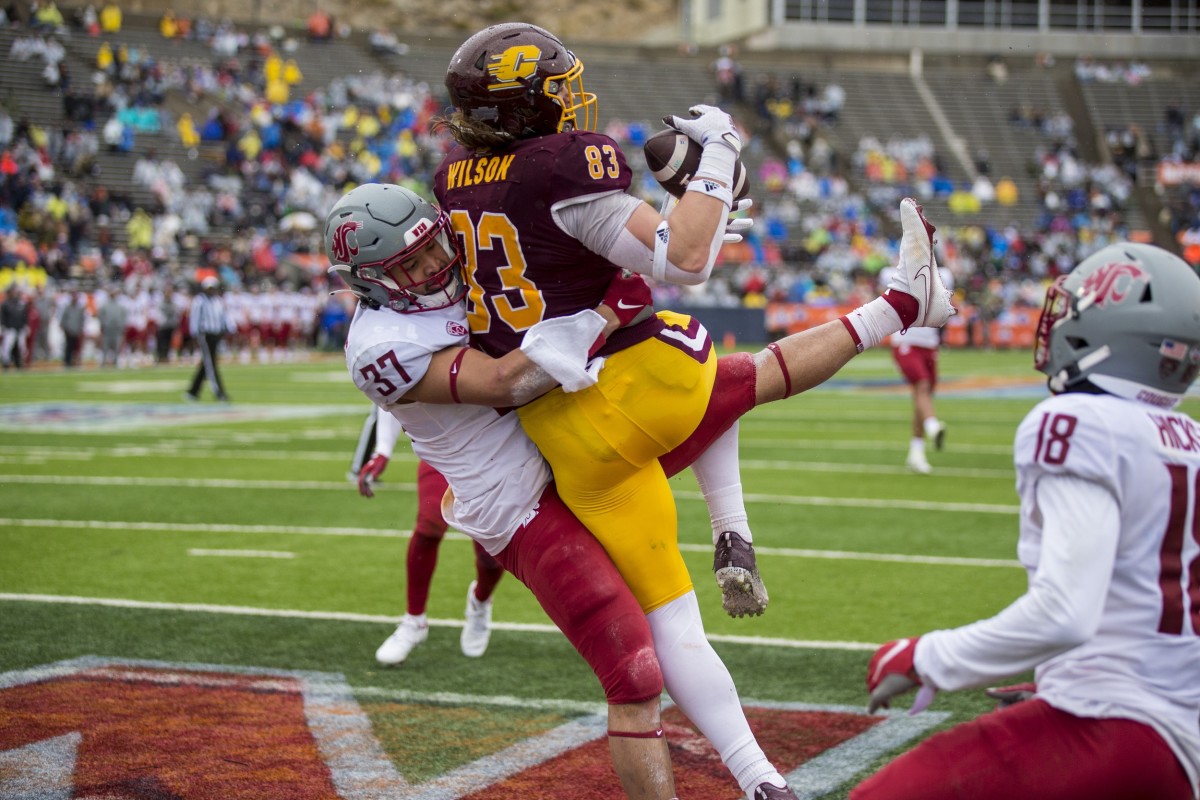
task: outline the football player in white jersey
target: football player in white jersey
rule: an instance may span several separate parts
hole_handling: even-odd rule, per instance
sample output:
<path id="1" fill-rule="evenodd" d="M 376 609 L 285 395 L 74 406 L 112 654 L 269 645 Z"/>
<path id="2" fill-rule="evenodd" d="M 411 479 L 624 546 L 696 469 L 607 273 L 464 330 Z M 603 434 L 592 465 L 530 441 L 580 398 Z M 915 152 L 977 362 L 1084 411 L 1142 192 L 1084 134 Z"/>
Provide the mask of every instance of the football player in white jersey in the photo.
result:
<path id="1" fill-rule="evenodd" d="M 909 470 L 926 475 L 932 471 L 926 455 L 926 440 L 931 441 L 938 452 L 944 448 L 945 424 L 937 417 L 934 401 L 938 375 L 938 352 L 941 341 L 941 329 L 915 326 L 905 331 L 892 334 L 890 341 L 892 356 L 906 383 L 910 385 L 913 408 L 910 443 L 906 463 Z M 939 267 L 940 277 L 947 290 L 953 290 L 953 276 L 947 268 Z M 886 286 L 895 267 L 888 267 L 880 272 L 881 286 Z"/>
<path id="2" fill-rule="evenodd" d="M 556 384 L 518 349 L 497 362 L 468 348 L 460 260 L 447 217 L 401 186 L 368 185 L 343 198 L 328 214 L 325 243 L 334 269 L 360 299 L 346 341 L 346 361 L 355 383 L 368 398 L 402 423 L 416 454 L 443 474 L 451 487 L 443 502 L 443 517 L 482 546 L 530 589 L 546 612 L 593 669 L 604 688 L 609 705 L 609 741 L 615 767 L 628 797 L 661 800 L 674 797 L 674 783 L 659 710 L 663 682 L 646 617 L 601 546 L 558 499 L 548 466 L 513 415 L 491 408 L 519 405 Z"/>
<path id="3" fill-rule="evenodd" d="M 398 185 L 364 184 L 343 197 L 327 215 L 325 243 L 333 269 L 360 299 L 346 342 L 347 363 L 356 385 L 373 402 L 401 422 L 417 455 L 445 475 L 451 490 L 443 507 L 445 519 L 476 541 L 527 586 L 600 677 L 610 703 L 610 744 L 628 793 L 632 774 L 648 786 L 670 766 L 659 723 L 658 694 L 639 694 L 627 689 L 631 681 L 644 690 L 670 670 L 672 699 L 714 744 L 746 793 L 757 800 L 795 795 L 762 775 L 763 765 L 773 771 L 749 729 L 730 675 L 706 639 L 693 592 L 651 611 L 648 622 L 656 646 L 647 661 L 639 627 L 620 613 L 628 634 L 617 639 L 595 635 L 631 596 L 603 550 L 557 496 L 548 465 L 526 435 L 516 415 L 464 403 L 509 408 L 528 402 L 558 384 L 570 392 L 596 384 L 592 348 L 622 321 L 619 310 L 649 306 L 649 290 L 639 277 L 615 275 L 600 313 L 588 310 L 535 323 L 519 348 L 496 360 L 468 346 L 463 282 L 457 270 L 462 257 L 444 214 Z M 895 291 L 834 322 L 783 339 L 757 354 L 738 354 L 723 397 L 705 411 L 706 439 L 688 442 L 662 459 L 668 476 L 689 465 L 742 414 L 758 404 L 790 396 L 823 382 L 857 354 L 906 324 L 943 324 L 953 310 L 934 268 L 931 227 L 911 199 L 900 204 L 904 233 Z M 602 590 L 613 597 L 598 616 L 589 597 Z"/>
<path id="4" fill-rule="evenodd" d="M 1176 408 L 1200 371 L 1200 278 L 1182 259 L 1151 245 L 1121 243 L 1092 254 L 1049 289 L 1039 325 L 1035 367 L 1049 376 L 1051 396 L 1029 412 L 1016 433 L 1014 455 L 1021 504 L 1018 555 L 1030 575 L 1027 592 L 996 616 L 965 626 L 887 643 L 871 658 L 867 679 L 871 710 L 887 706 L 897 694 L 921 686 L 914 707 L 926 706 L 936 691 L 980 687 L 1034 669 L 1033 696 L 934 736 L 880 770 L 850 793 L 853 800 L 950 800 L 1195 799 L 1200 764 L 1200 424 Z"/>

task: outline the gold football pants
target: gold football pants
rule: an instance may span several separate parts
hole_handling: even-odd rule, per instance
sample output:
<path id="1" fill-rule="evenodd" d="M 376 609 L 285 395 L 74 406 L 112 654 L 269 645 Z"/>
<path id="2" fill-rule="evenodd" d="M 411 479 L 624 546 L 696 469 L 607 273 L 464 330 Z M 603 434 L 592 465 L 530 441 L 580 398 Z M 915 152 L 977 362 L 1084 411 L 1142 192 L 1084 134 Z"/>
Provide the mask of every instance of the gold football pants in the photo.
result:
<path id="1" fill-rule="evenodd" d="M 673 495 L 658 458 L 681 444 L 693 432 L 704 415 L 716 374 L 717 358 L 707 331 L 693 318 L 671 312 L 658 313 L 668 327 L 657 335 L 608 357 L 595 385 L 581 392 L 565 393 L 560 387 L 518 410 L 523 426 L 552 467 L 561 499 L 598 538 L 646 613 L 687 593 L 693 586 L 678 546 L 678 521 Z"/>

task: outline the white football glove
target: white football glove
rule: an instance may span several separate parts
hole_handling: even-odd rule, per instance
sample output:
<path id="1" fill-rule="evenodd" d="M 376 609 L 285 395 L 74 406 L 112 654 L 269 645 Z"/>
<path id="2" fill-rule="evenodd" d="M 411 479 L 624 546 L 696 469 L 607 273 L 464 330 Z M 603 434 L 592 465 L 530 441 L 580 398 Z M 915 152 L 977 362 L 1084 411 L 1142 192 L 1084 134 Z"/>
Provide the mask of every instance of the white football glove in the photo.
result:
<path id="1" fill-rule="evenodd" d="M 740 154 L 742 143 L 734 125 L 732 117 L 724 111 L 714 106 L 699 104 L 689 108 L 692 119 L 670 116 L 662 118 L 665 124 L 687 135 L 688 137 L 706 147 L 710 144 L 719 142 L 733 150 L 735 156 Z"/>
<path id="2" fill-rule="evenodd" d="M 722 241 L 727 244 L 740 242 L 744 239 L 742 234 L 751 229 L 754 224 L 753 219 L 748 217 L 742 218 L 734 218 L 730 217 L 727 222 Z M 736 201 L 731 213 L 746 211 L 752 206 L 753 202 L 751 198 L 745 198 Z"/>

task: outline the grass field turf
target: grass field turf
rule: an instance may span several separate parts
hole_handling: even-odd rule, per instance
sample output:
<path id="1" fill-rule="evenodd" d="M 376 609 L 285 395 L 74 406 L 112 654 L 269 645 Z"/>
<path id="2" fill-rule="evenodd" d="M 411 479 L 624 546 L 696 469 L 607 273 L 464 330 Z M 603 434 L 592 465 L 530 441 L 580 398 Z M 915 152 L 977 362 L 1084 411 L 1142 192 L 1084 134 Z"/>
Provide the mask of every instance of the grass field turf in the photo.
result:
<path id="1" fill-rule="evenodd" d="M 342 673 L 374 721 L 377 736 L 412 781 L 435 777 L 499 742 L 595 706 L 603 699 L 594 678 L 515 579 L 502 580 L 495 602 L 496 631 L 486 657 L 472 661 L 458 654 L 458 627 L 435 624 L 429 639 L 400 670 L 379 670 L 371 655 L 403 608 L 405 538 L 415 516 L 414 459 L 401 445 L 374 501 L 360 498 L 344 476 L 367 406 L 350 383 L 339 358 L 320 358 L 300 364 L 225 367 L 232 406 L 181 403 L 189 368 L 64 372 L 52 369 L 0 376 L 0 672 L 86 656 Z M 1044 394 L 1027 353 L 944 351 L 938 410 L 949 426 L 946 452 L 930 454 L 934 476 L 911 476 L 903 467 L 912 407 L 885 349 L 856 358 L 828 387 L 753 411 L 741 424 L 742 470 L 761 568 L 772 602 L 763 618 L 734 620 L 724 617 L 712 577 L 710 535 L 704 505 L 689 473 L 674 479 L 682 542 L 710 635 L 747 701 L 862 706 L 864 667 L 874 644 L 899 636 L 968 622 L 996 612 L 1022 592 L 1025 578 L 1015 561 L 1017 520 L 1010 447 L 1019 418 Z M 443 545 L 428 612 L 435 621 L 459 621 L 473 558 L 466 537 L 452 534 Z M 933 709 L 950 713 L 946 726 L 989 708 L 979 692 L 939 696 Z M 380 707 L 408 702 L 402 718 L 445 733 L 426 741 Z M 449 705 L 428 702 L 439 692 L 468 698 Z M 844 797 L 850 783 L 824 796 Z M 861 763 L 862 775 L 882 762 Z"/>

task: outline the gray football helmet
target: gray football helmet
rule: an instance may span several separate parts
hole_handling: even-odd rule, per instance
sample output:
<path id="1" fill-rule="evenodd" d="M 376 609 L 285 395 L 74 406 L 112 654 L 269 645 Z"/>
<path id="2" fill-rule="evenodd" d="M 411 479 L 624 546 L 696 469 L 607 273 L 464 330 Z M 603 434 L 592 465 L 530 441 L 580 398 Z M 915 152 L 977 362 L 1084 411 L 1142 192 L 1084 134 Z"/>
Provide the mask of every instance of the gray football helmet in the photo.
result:
<path id="1" fill-rule="evenodd" d="M 1105 392 L 1144 401 L 1164 407 L 1175 406 L 1193 382 L 1200 367 L 1200 277 L 1184 260 L 1162 249 L 1147 244 L 1119 243 L 1100 249 L 1062 277 L 1048 290 L 1037 333 L 1035 367 L 1049 376 L 1049 388 L 1056 393 L 1082 388 L 1086 382 Z"/>
<path id="2" fill-rule="evenodd" d="M 385 308 L 401 313 L 414 313 L 444 308 L 460 301 L 467 290 L 461 272 L 462 259 L 457 240 L 446 215 L 411 191 L 398 185 L 371 183 L 361 185 L 344 195 L 328 213 L 324 231 L 326 253 L 332 266 L 328 272 L 339 277 L 362 302 L 372 308 Z M 414 278 L 402 266 L 432 242 L 440 244 L 449 259 L 445 268 L 429 278 Z"/>

